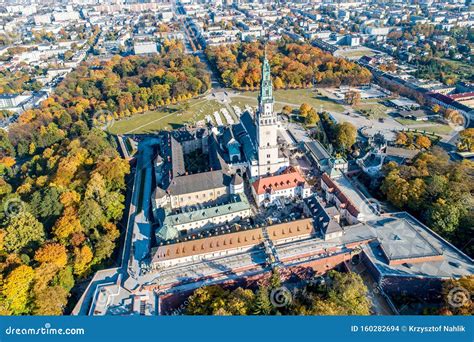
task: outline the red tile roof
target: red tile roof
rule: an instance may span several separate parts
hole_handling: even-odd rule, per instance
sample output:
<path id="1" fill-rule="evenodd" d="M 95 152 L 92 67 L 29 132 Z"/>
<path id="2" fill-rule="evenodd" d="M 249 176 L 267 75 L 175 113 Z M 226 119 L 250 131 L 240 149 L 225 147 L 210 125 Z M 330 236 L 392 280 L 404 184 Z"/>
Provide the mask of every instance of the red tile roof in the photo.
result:
<path id="1" fill-rule="evenodd" d="M 279 175 L 272 176 L 261 178 L 254 182 L 252 185 L 255 191 L 259 195 L 263 194 L 266 192 L 270 192 L 293 188 L 299 186 L 305 185 L 305 180 L 299 172 L 295 169 L 290 167 L 283 173 Z"/>
<path id="2" fill-rule="evenodd" d="M 456 100 L 461 99 L 474 97 L 474 92 L 465 92 L 467 93 L 451 94 L 447 96 L 450 97 L 450 98 Z"/>
<path id="3" fill-rule="evenodd" d="M 348 197 L 346 196 L 326 173 L 323 173 L 322 178 L 323 181 L 328 187 L 329 192 L 334 192 L 334 194 L 338 199 L 341 204 L 341 207 L 346 209 L 353 217 L 357 217 L 359 213 L 359 211 Z"/>
<path id="4" fill-rule="evenodd" d="M 230 249 L 241 248 L 252 246 L 259 244 L 263 241 L 263 233 L 262 228 L 255 228 L 251 229 L 238 231 L 231 233 L 207 237 L 198 239 L 163 245 L 153 249 L 152 253 L 153 255 L 152 262 L 156 262 L 185 257 L 222 251 Z M 279 223 L 273 225 L 267 226 L 268 237 L 274 241 L 308 235 L 314 233 L 313 222 L 313 218 L 302 218 L 297 220 Z"/>

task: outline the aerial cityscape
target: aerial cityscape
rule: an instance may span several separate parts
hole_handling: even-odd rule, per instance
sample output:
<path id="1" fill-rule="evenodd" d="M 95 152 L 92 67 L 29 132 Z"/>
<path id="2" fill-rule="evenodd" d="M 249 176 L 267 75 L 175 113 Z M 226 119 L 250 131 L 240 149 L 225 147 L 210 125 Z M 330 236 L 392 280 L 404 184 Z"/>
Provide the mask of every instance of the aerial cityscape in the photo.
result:
<path id="1" fill-rule="evenodd" d="M 469 0 L 297 0 L 291 1 L 237 0 L 0 0 L 0 315 L 149 316 L 190 315 L 474 315 L 474 4 Z"/>

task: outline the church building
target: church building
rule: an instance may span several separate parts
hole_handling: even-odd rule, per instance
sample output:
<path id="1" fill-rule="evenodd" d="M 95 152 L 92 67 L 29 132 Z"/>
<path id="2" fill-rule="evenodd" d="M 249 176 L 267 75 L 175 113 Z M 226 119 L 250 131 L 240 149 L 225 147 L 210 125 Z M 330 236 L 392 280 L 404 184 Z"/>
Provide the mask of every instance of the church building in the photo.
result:
<path id="1" fill-rule="evenodd" d="M 258 107 L 254 116 L 250 110 L 242 114 L 238 123 L 224 127 L 191 131 L 187 130 L 176 130 L 172 132 L 162 132 L 160 138 L 161 142 L 155 164 L 155 178 L 157 186 L 153 194 L 153 211 L 156 217 L 161 207 L 171 210 L 192 206 L 212 206 L 227 203 L 231 196 L 241 191 L 233 188 L 243 186 L 242 178 L 245 174 L 252 183 L 262 177 L 267 177 L 262 183 L 271 181 L 270 177 L 288 173 L 289 159 L 282 135 L 282 128 L 277 115 L 274 110 L 274 100 L 270 66 L 265 54 L 262 65 L 260 90 L 258 97 Z M 294 176 L 291 180 L 294 184 L 284 192 L 290 197 L 306 194 L 307 190 L 303 181 L 294 181 Z M 280 195 L 279 187 L 271 185 L 263 195 L 267 201 Z M 203 156 L 193 164 L 201 166 L 192 168 L 189 161 L 197 155 Z M 234 184 L 236 179 L 242 184 Z M 295 190 L 290 194 L 286 192 Z M 270 187 L 274 192 L 269 192 Z"/>
<path id="2" fill-rule="evenodd" d="M 256 139 L 258 163 L 256 168 L 250 165 L 251 176 L 254 177 L 270 175 L 281 172 L 289 166 L 289 159 L 280 151 L 278 142 L 279 122 L 277 115 L 274 111 L 274 101 L 270 65 L 265 55 L 262 67 L 262 75 L 258 100 L 258 107 L 255 120 L 257 129 Z"/>

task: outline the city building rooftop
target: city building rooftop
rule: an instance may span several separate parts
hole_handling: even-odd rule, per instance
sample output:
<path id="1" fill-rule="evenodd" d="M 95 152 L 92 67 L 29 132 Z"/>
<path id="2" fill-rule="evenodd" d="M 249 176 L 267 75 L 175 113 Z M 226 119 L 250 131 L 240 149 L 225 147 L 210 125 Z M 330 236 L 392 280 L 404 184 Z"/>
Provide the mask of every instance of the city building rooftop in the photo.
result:
<path id="1" fill-rule="evenodd" d="M 456 278 L 474 273 L 474 263 L 472 259 L 406 212 L 387 214 L 361 225 L 369 226 L 378 239 L 373 241 L 365 248 L 365 252 L 377 269 L 382 275 L 404 276 L 411 277 Z"/>

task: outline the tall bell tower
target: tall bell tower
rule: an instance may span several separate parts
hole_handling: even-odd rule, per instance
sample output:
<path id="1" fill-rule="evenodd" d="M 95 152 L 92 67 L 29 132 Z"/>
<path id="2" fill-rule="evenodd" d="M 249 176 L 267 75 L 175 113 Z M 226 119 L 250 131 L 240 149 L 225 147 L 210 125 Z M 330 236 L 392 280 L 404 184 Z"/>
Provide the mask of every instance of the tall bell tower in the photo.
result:
<path id="1" fill-rule="evenodd" d="M 277 140 L 278 126 L 278 119 L 276 113 L 274 113 L 274 102 L 270 67 L 265 51 L 265 56 L 262 65 L 260 91 L 258 98 L 258 108 L 256 117 L 257 131 L 258 160 L 259 174 L 261 176 L 274 173 L 278 171 L 281 165 Z"/>

